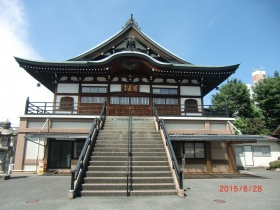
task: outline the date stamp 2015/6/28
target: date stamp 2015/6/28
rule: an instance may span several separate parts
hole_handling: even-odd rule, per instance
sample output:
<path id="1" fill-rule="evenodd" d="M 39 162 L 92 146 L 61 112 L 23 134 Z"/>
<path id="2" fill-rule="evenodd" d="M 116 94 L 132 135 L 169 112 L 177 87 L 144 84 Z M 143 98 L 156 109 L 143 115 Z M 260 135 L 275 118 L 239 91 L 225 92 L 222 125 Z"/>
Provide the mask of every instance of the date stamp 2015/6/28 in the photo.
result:
<path id="1" fill-rule="evenodd" d="M 244 185 L 239 186 L 235 185 L 220 185 L 220 192 L 262 192 L 262 190 L 263 190 L 261 185 L 254 185 L 250 186 Z"/>

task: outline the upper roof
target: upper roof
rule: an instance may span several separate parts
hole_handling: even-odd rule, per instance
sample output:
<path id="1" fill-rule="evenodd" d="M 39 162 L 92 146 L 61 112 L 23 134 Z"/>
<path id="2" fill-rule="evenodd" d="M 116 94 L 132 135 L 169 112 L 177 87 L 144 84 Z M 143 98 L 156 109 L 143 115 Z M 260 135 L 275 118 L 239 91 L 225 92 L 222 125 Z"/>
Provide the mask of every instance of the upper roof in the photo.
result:
<path id="1" fill-rule="evenodd" d="M 156 60 L 161 61 L 165 63 L 184 64 L 191 64 L 174 54 L 169 51 L 157 43 L 152 39 L 142 32 L 132 15 L 131 17 L 126 23 L 122 30 L 117 33 L 103 42 L 87 51 L 75 57 L 68 60 L 69 61 L 95 61 L 103 59 L 113 54 L 118 52 L 133 51 L 145 53 Z"/>
<path id="2" fill-rule="evenodd" d="M 87 77 L 91 77 L 96 78 L 101 76 L 109 80 L 115 77 L 131 77 L 146 78 L 145 82 L 151 82 L 157 78 L 168 79 L 173 79 L 173 83 L 179 83 L 184 80 L 192 84 L 202 86 L 202 96 L 207 94 L 224 81 L 238 68 L 239 64 L 224 66 L 205 66 L 195 65 L 175 55 L 157 43 L 141 31 L 136 21 L 131 17 L 126 23 L 122 30 L 103 42 L 87 51 L 75 57 L 65 61 L 39 61 L 14 57 L 20 66 L 26 70 L 30 75 L 54 93 L 56 84 L 62 78 L 68 78 L 60 81 L 68 82 L 70 81 L 74 82 L 81 81 L 87 82 L 91 81 Z"/>

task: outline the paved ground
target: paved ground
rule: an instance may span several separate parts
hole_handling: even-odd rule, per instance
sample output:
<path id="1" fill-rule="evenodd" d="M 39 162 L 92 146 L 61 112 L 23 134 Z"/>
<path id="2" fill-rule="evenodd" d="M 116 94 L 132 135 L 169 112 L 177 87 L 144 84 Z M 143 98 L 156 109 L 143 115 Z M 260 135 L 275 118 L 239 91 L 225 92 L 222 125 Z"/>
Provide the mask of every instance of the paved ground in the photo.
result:
<path id="1" fill-rule="evenodd" d="M 50 176 L 28 175 L 12 175 L 11 180 L 6 180 L 0 179 L 0 209 L 22 209 L 104 209 L 108 210 L 113 209 L 131 210 L 140 209 L 166 209 L 170 210 L 183 209 L 271 209 L 280 209 L 280 172 L 268 171 L 261 169 L 253 169 L 248 171 L 250 175 L 248 176 L 243 175 L 234 177 L 216 177 L 210 178 L 205 176 L 204 179 L 200 175 L 200 179 L 184 179 L 184 185 L 186 196 L 184 199 L 177 196 L 169 196 L 115 197 L 82 197 L 71 200 L 68 199 L 68 192 L 70 185 L 70 176 Z M 216 198 L 220 203 L 213 202 Z M 220 202 L 225 201 L 225 203 Z"/>

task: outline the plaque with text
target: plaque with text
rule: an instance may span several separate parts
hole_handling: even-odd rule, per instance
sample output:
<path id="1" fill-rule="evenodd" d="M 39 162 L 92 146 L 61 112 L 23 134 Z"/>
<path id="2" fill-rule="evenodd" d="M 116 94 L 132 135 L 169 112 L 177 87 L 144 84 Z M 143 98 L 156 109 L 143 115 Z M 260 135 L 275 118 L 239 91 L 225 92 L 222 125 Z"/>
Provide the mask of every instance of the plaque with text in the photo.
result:
<path id="1" fill-rule="evenodd" d="M 139 92 L 139 85 L 137 84 L 122 84 L 122 92 Z"/>

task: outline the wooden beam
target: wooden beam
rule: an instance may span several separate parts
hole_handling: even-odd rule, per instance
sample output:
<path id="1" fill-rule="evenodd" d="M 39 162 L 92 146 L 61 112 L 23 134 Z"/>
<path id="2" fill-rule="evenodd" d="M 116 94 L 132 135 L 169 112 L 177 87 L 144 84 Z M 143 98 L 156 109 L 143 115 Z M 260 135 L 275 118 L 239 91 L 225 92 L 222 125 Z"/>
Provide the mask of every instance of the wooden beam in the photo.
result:
<path id="1" fill-rule="evenodd" d="M 212 164 L 211 149 L 211 143 L 210 141 L 206 141 L 205 144 L 206 161 L 206 171 L 209 173 L 213 172 L 212 169 Z"/>

